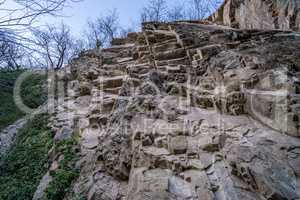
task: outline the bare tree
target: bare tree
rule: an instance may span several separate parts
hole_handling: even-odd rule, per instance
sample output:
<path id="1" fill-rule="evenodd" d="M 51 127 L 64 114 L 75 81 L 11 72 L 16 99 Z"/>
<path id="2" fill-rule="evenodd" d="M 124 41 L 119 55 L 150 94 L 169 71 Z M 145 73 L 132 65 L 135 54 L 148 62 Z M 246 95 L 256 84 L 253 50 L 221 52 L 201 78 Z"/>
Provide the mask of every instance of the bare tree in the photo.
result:
<path id="1" fill-rule="evenodd" d="M 141 14 L 141 20 L 142 22 L 151 21 L 163 21 L 166 19 L 167 11 L 167 4 L 165 0 L 150 0 L 147 6 L 142 9 Z"/>
<path id="2" fill-rule="evenodd" d="M 119 16 L 115 8 L 114 10 L 109 12 L 109 14 L 101 18 L 98 18 L 97 20 L 100 27 L 108 41 L 111 42 L 117 35 L 120 27 L 119 26 Z"/>
<path id="3" fill-rule="evenodd" d="M 80 38 L 78 39 L 74 39 L 72 43 L 70 44 L 72 45 L 71 48 L 70 52 L 71 52 L 69 57 L 69 61 L 77 56 L 83 51 L 89 48 L 87 45 L 86 41 L 84 39 Z"/>
<path id="4" fill-rule="evenodd" d="M 104 38 L 101 30 L 94 21 L 88 20 L 87 24 L 87 28 L 88 29 L 84 30 L 84 35 L 86 39 L 87 46 L 90 48 L 99 48 L 101 47 L 103 42 L 104 42 Z"/>
<path id="5" fill-rule="evenodd" d="M 24 39 L 23 32 L 27 29 L 31 27 L 41 16 L 45 15 L 49 15 L 58 16 L 59 12 L 66 6 L 68 6 L 70 2 L 77 2 L 81 0 L 2 0 L 0 3 L 0 33 L 9 33 L 5 39 L 7 40 L 12 39 L 17 39 L 19 40 Z"/>
<path id="6" fill-rule="evenodd" d="M 78 0 L 11 0 L 9 1 L 5 0 L 0 1 L 0 11 L 1 13 L 5 12 L 5 15 L 1 17 L 0 23 L 0 27 L 8 27 L 23 26 L 27 26 L 31 25 L 41 16 L 45 14 L 55 15 L 59 11 L 63 9 L 70 2 L 78 2 Z"/>
<path id="7" fill-rule="evenodd" d="M 205 18 L 212 14 L 220 5 L 223 1 L 221 0 L 190 0 L 190 4 L 191 6 L 188 10 L 189 15 L 189 19 L 194 20 L 204 19 Z"/>
<path id="8" fill-rule="evenodd" d="M 59 16 L 60 11 L 65 7 L 70 5 L 71 2 L 77 2 L 82 0 L 0 0 L 0 45 L 7 45 L 15 49 L 22 48 L 23 54 L 31 54 L 35 50 L 32 46 L 34 42 L 31 37 L 30 33 L 31 29 L 40 18 L 42 16 L 46 15 Z M 11 53 L 10 51 L 5 51 L 1 53 Z M 7 54 L 9 55 L 5 55 L 6 58 L 10 57 L 11 54 Z"/>
<path id="9" fill-rule="evenodd" d="M 143 8 L 142 8 L 140 16 L 142 22 L 153 21 L 174 21 L 190 19 L 191 20 L 196 20 L 203 19 L 207 17 L 215 11 L 221 4 L 223 0 L 188 0 L 188 6 L 184 5 L 185 1 L 181 4 L 176 4 L 170 7 L 169 8 L 165 0 L 149 0 L 148 4 Z"/>
<path id="10" fill-rule="evenodd" d="M 3 41 L 4 42 L 0 42 L 0 68 L 3 68 L 11 70 L 15 70 L 20 69 L 22 60 L 25 55 L 24 50 L 19 46 L 14 43 Z"/>
<path id="11" fill-rule="evenodd" d="M 129 33 L 136 32 L 136 29 L 133 27 L 130 27 L 126 28 L 122 28 L 120 29 L 118 37 L 122 38 L 126 38 Z"/>
<path id="12" fill-rule="evenodd" d="M 189 19 L 195 20 L 196 19 L 204 19 L 206 15 L 208 12 L 207 8 L 207 4 L 204 1 L 206 0 L 190 0 L 191 6 L 189 9 Z"/>
<path id="13" fill-rule="evenodd" d="M 118 36 L 121 29 L 119 25 L 119 17 L 118 13 L 116 9 L 110 11 L 105 15 L 97 18 L 93 21 L 89 20 L 87 24 L 88 24 L 88 28 L 85 32 L 86 37 L 88 41 L 88 46 L 91 48 L 98 48 L 102 46 L 109 46 L 112 40 Z"/>
<path id="14" fill-rule="evenodd" d="M 145 6 L 141 11 L 140 15 L 140 19 L 142 23 L 149 21 L 150 21 L 148 15 L 149 11 Z"/>
<path id="15" fill-rule="evenodd" d="M 45 59 L 45 65 L 51 69 L 57 70 L 62 68 L 69 60 L 74 55 L 73 50 L 73 46 L 72 39 L 69 28 L 64 24 L 63 23 L 58 27 L 48 25 L 46 30 L 36 30 L 33 32 L 36 39 L 36 44 L 37 44 L 42 57 Z"/>
<path id="16" fill-rule="evenodd" d="M 182 20 L 186 18 L 185 7 L 183 4 L 178 4 L 176 5 L 175 5 L 169 8 L 167 12 L 167 17 L 168 21 L 175 21 Z"/>

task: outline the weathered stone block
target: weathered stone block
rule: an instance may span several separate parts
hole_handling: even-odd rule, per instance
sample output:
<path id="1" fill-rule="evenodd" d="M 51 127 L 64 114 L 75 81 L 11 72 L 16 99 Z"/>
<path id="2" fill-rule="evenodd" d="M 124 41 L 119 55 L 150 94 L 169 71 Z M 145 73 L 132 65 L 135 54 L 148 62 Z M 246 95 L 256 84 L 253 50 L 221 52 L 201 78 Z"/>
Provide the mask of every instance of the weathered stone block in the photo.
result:
<path id="1" fill-rule="evenodd" d="M 84 82 L 82 83 L 81 83 L 79 87 L 80 91 L 80 95 L 83 96 L 87 95 L 91 95 L 91 91 L 92 87 L 91 84 L 87 83 L 89 82 Z"/>
<path id="2" fill-rule="evenodd" d="M 175 154 L 185 154 L 187 151 L 188 144 L 186 136 L 174 136 L 176 137 L 169 136 L 169 151 Z"/>

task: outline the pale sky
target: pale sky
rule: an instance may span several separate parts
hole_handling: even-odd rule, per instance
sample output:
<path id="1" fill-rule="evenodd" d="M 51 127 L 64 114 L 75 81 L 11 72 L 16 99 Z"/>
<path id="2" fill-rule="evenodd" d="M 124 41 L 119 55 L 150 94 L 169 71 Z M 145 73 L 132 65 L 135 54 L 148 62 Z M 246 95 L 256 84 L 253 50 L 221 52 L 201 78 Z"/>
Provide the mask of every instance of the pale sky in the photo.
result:
<path id="1" fill-rule="evenodd" d="M 66 17 L 60 17 L 56 18 L 47 16 L 43 16 L 40 20 L 39 25 L 48 24 L 57 24 L 63 21 L 65 23 L 70 27 L 74 35 L 78 36 L 82 33 L 85 28 L 88 19 L 93 19 L 99 16 L 104 15 L 111 10 L 115 9 L 119 12 L 120 24 L 123 28 L 132 27 L 140 27 L 140 12 L 143 7 L 150 1 L 148 0 L 83 0 L 78 3 L 73 3 L 68 7 L 64 8 L 61 14 Z M 185 6 L 189 6 L 189 0 L 166 0 L 169 6 L 185 3 Z M 6 0 L 4 5 L 1 5 L 1 8 L 16 8 L 16 5 L 13 0 Z M 5 12 L 0 13 L 0 17 L 5 16 Z"/>
<path id="2" fill-rule="evenodd" d="M 63 14 L 69 16 L 62 19 L 58 19 L 48 18 L 44 21 L 50 24 L 59 22 L 62 20 L 71 27 L 72 32 L 77 35 L 81 33 L 85 26 L 88 19 L 92 19 L 102 14 L 104 14 L 113 9 L 116 8 L 118 11 L 120 19 L 120 23 L 122 27 L 126 27 L 139 26 L 140 14 L 140 10 L 146 5 L 149 0 L 84 0 L 81 2 L 72 4 L 72 7 L 64 9 Z M 172 5 L 185 2 L 186 4 L 189 0 L 167 0 L 168 5 Z"/>
<path id="3" fill-rule="evenodd" d="M 143 6 L 147 4 L 148 0 L 84 0 L 81 2 L 72 4 L 72 7 L 66 8 L 64 9 L 63 14 L 69 16 L 63 18 L 55 19 L 52 17 L 47 17 L 42 21 L 50 24 L 57 23 L 63 20 L 67 24 L 71 27 L 72 32 L 77 35 L 81 33 L 85 26 L 88 19 L 93 19 L 102 14 L 104 14 L 113 9 L 116 8 L 119 14 L 120 20 L 120 24 L 124 27 L 137 26 L 139 21 L 140 17 L 139 13 Z M 172 4 L 181 1 L 179 0 L 168 0 L 168 3 Z"/>

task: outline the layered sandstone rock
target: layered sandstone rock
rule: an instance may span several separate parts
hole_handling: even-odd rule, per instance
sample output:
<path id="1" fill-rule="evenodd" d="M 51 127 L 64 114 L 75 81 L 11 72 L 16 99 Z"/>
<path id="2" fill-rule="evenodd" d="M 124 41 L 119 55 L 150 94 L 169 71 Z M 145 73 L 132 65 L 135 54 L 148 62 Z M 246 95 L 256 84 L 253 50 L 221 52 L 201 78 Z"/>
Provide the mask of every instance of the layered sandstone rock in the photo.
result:
<path id="1" fill-rule="evenodd" d="M 175 23 L 144 23 L 142 32 L 128 35 L 127 39 L 117 40 L 111 48 L 84 52 L 68 66 L 62 80 L 67 81 L 66 95 L 52 117 L 53 128 L 59 140 L 72 134 L 70 130 L 78 132 L 81 136 L 81 159 L 78 164 L 81 168 L 80 178 L 74 183 L 73 192 L 65 198 L 74 200 L 76 195 L 92 200 L 117 200 L 121 199 L 136 200 L 148 199 L 205 200 L 240 200 L 278 200 L 284 199 L 293 200 L 300 199 L 300 158 L 299 105 L 300 34 L 295 32 L 274 30 L 241 30 L 222 26 L 183 22 Z"/>
<path id="2" fill-rule="evenodd" d="M 211 16 L 211 20 L 225 25 L 234 27 L 238 28 L 255 29 L 274 29 L 289 30 L 300 31 L 300 2 L 297 0 L 225 0 L 225 2 L 219 10 L 215 14 Z"/>

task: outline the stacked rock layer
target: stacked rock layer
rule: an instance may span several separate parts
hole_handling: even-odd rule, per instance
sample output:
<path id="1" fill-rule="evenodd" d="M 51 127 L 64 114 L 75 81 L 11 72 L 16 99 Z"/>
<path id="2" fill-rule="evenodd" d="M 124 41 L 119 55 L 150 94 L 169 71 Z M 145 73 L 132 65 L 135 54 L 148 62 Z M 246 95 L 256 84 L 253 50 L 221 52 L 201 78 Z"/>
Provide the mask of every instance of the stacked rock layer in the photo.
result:
<path id="1" fill-rule="evenodd" d="M 64 83 L 66 94 L 56 109 L 52 118 L 52 124 L 57 140 L 62 140 L 75 132 L 80 134 L 81 158 L 78 164 L 81 168 L 80 176 L 73 186 L 73 194 L 68 195 L 65 199 L 75 199 L 74 194 L 93 200 L 140 200 L 144 199 L 201 200 L 293 200 L 300 199 L 300 146 L 299 119 L 300 101 L 298 95 L 300 91 L 300 34 L 292 31 L 235 29 L 218 25 L 187 22 L 176 22 L 172 23 L 144 23 L 142 32 L 129 34 L 127 38 L 115 40 L 112 47 L 100 50 L 91 50 L 84 52 L 67 67 L 65 72 L 59 76 Z"/>

